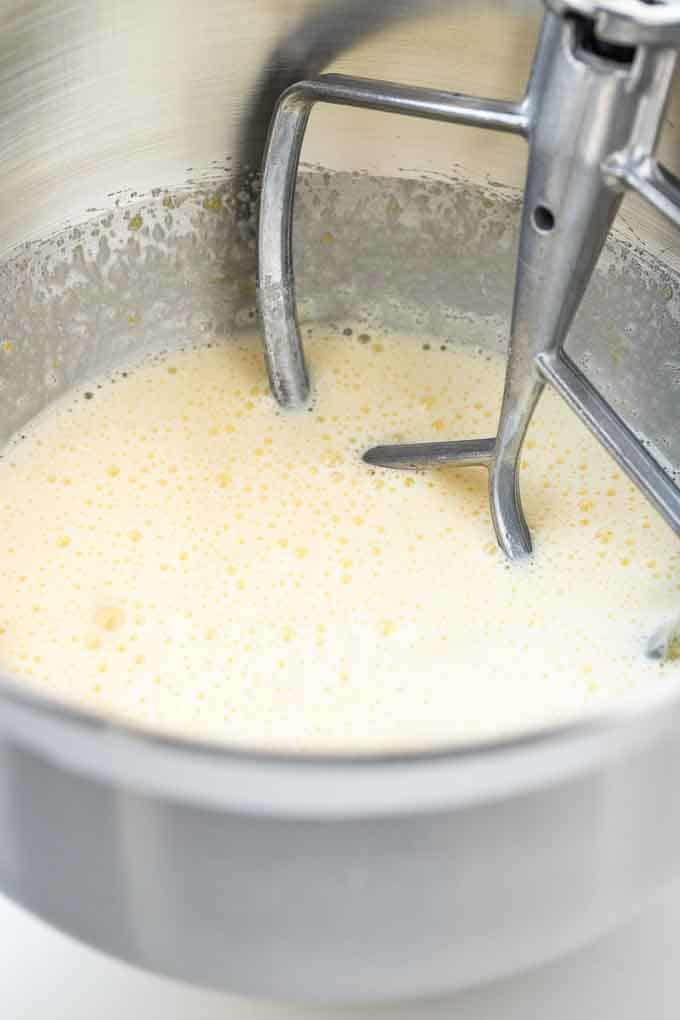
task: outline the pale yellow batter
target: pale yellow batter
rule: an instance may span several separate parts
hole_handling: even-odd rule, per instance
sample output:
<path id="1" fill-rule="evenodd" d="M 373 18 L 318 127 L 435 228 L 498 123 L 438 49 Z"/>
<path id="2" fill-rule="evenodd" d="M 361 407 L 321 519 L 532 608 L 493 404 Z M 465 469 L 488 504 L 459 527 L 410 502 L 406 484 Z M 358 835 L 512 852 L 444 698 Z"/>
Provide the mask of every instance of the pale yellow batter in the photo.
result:
<path id="1" fill-rule="evenodd" d="M 443 468 L 416 475 L 367 467 L 360 454 L 374 443 L 493 435 L 503 375 L 502 360 L 416 341 L 370 337 L 356 329 L 352 335 L 307 340 L 316 396 L 313 411 L 288 416 L 275 410 L 256 338 L 156 358 L 109 381 L 84 387 L 45 415 L 0 460 L 0 666 L 37 690 L 155 729 L 256 747 L 354 751 L 419 747 L 507 734 L 589 712 L 631 691 L 671 682 L 679 666 L 645 660 L 644 641 L 657 626 L 673 616 L 680 601 L 680 551 L 677 539 L 555 395 L 545 396 L 526 445 L 521 487 L 536 549 L 532 563 L 510 567 L 497 549 L 490 524 L 484 470 Z"/>

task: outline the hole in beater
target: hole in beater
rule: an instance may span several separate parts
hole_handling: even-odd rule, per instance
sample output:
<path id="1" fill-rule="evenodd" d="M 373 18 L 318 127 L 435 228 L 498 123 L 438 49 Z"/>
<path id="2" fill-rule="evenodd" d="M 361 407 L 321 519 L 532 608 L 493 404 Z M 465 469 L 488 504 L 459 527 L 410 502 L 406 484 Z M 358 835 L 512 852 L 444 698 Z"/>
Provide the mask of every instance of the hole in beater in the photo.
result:
<path id="1" fill-rule="evenodd" d="M 535 207 L 533 214 L 533 223 L 537 230 L 544 233 L 551 232 L 555 225 L 555 217 L 552 211 L 547 207 L 543 205 L 539 205 Z"/>

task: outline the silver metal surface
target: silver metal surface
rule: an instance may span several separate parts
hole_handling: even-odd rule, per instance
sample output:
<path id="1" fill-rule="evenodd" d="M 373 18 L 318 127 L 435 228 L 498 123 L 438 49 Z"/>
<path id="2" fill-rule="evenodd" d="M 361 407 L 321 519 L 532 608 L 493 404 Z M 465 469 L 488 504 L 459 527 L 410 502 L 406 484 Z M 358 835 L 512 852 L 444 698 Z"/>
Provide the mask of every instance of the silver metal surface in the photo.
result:
<path id="1" fill-rule="evenodd" d="M 272 391 L 281 405 L 287 408 L 299 408 L 309 397 L 309 381 L 296 319 L 292 245 L 294 195 L 298 164 L 308 118 L 314 103 L 321 102 L 358 107 L 452 123 L 461 123 L 519 134 L 526 132 L 528 121 L 525 108 L 517 104 L 464 97 L 449 93 L 338 76 L 327 76 L 312 82 L 302 82 L 288 89 L 278 104 L 270 132 L 262 177 L 258 250 L 258 299 L 268 373 Z"/>
<path id="2" fill-rule="evenodd" d="M 466 440 L 453 443 L 449 442 L 414 444 L 404 444 L 397 446 L 374 447 L 365 453 L 363 458 L 367 463 L 382 466 L 387 465 L 391 467 L 416 468 L 440 464 L 444 465 L 454 462 L 459 466 L 476 466 L 487 467 L 494 452 L 495 438 L 484 440 Z"/>
<path id="3" fill-rule="evenodd" d="M 633 189 L 674 223 L 680 222 L 680 191 L 669 173 L 653 159 L 676 59 L 672 45 L 680 28 L 680 15 L 661 7 L 603 2 L 573 6 L 557 1 L 549 3 L 526 96 L 519 105 L 385 83 L 330 76 L 292 86 L 280 99 L 271 127 L 263 173 L 259 245 L 259 303 L 269 377 L 274 396 L 286 408 L 300 407 L 309 397 L 309 381 L 296 319 L 291 243 L 296 172 L 308 117 L 314 102 L 336 103 L 511 132 L 529 137 L 529 158 L 504 397 L 495 442 L 484 440 L 470 459 L 470 442 L 433 445 L 429 459 L 427 444 L 379 448 L 366 453 L 368 462 L 388 467 L 449 463 L 488 466 L 492 520 L 500 546 L 511 560 L 528 555 L 533 547 L 521 504 L 519 465 L 525 433 L 546 381 L 552 384 L 680 535 L 680 490 L 663 467 L 563 351 L 565 340 L 621 203 L 622 185 Z"/>
<path id="4" fill-rule="evenodd" d="M 546 6 L 560 15 L 569 16 L 577 13 L 593 21 L 598 38 L 620 45 L 653 45 L 674 46 L 680 43 L 680 28 L 673 0 L 545 0 Z"/>
<path id="5" fill-rule="evenodd" d="M 237 754 L 147 738 L 4 691 L 2 714 L 0 822 L 0 874 L 3 891 L 57 926 L 120 958 L 186 980 L 246 994 L 333 1002 L 422 996 L 469 986 L 555 958 L 615 926 L 677 874 L 680 837 L 678 711 L 665 704 L 599 726 L 466 753 L 346 761 Z"/>
<path id="6" fill-rule="evenodd" d="M 0 683 L 0 886 L 15 900 L 78 938 L 136 964 L 198 983 L 260 995 L 332 1001 L 407 997 L 460 988 L 527 968 L 586 944 L 661 890 L 680 870 L 680 704 L 675 684 L 594 724 L 458 751 L 364 760 L 266 756 L 158 738 L 35 698 L 4 677 Z M 0 295 L 0 379 L 0 437 L 3 442 L 71 386 L 151 349 L 254 327 L 255 261 L 250 198 L 226 169 L 238 156 L 241 130 L 270 54 L 286 52 L 293 32 L 306 17 L 338 11 L 331 3 L 235 0 L 0 0 L 0 171 Z M 326 105 L 311 117 L 301 159 L 316 169 L 299 175 L 294 236 L 298 310 L 303 331 L 345 323 L 455 341 L 460 324 L 502 352 L 512 300 L 511 273 L 518 243 L 518 188 L 525 175 L 525 148 L 515 136 Z M 647 204 L 627 198 L 569 335 L 568 350 L 631 426 L 643 406 L 650 438 L 672 464 L 680 464 L 680 436 L 665 412 L 678 392 L 673 366 L 680 361 L 679 237 Z M 535 41 L 539 5 L 461 5 L 414 20 L 409 11 L 367 38 L 357 29 L 351 50 L 336 55 L 329 71 L 513 99 L 521 95 Z M 659 158 L 678 172 L 678 95 L 669 109 Z M 659 365 L 658 379 L 638 370 L 642 355 Z"/>
<path id="7" fill-rule="evenodd" d="M 672 661 L 680 658 L 680 618 L 674 618 L 665 622 L 651 635 L 647 643 L 646 654 L 653 659 Z"/>

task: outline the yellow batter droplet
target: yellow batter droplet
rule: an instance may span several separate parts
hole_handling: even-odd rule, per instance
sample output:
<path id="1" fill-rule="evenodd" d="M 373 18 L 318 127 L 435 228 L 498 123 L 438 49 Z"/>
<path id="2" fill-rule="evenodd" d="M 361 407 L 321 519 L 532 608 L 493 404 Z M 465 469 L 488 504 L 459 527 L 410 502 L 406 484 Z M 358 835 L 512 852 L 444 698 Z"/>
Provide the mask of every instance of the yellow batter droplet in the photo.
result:
<path id="1" fill-rule="evenodd" d="M 115 606 L 105 606 L 98 609 L 95 614 L 95 622 L 98 626 L 107 631 L 117 631 L 122 627 L 125 621 L 125 614 L 122 608 Z"/>

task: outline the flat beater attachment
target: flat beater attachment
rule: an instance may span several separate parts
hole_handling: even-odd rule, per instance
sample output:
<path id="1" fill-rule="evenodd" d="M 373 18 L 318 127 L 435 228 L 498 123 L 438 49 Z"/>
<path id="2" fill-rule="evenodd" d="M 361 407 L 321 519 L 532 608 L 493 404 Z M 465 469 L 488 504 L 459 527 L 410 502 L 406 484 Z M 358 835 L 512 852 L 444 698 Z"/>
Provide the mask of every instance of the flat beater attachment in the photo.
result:
<path id="1" fill-rule="evenodd" d="M 545 384 L 553 385 L 680 535 L 680 489 L 564 351 L 564 342 L 627 188 L 636 192 L 680 227 L 680 183 L 653 158 L 680 43 L 680 8 L 676 5 L 650 5 L 637 0 L 546 0 L 546 12 L 525 97 L 517 104 L 389 83 L 330 75 L 294 85 L 281 96 L 271 125 L 263 173 L 259 236 L 258 296 L 271 389 L 282 407 L 304 406 L 310 389 L 296 317 L 291 243 L 293 203 L 298 162 L 308 116 L 316 101 L 355 106 L 515 133 L 527 138 L 529 151 L 504 396 L 496 438 L 377 447 L 364 454 L 369 463 L 393 468 L 446 464 L 487 466 L 491 509 L 498 542 L 509 558 L 516 559 L 531 553 L 531 539 L 521 505 L 518 467 L 527 427 Z"/>

